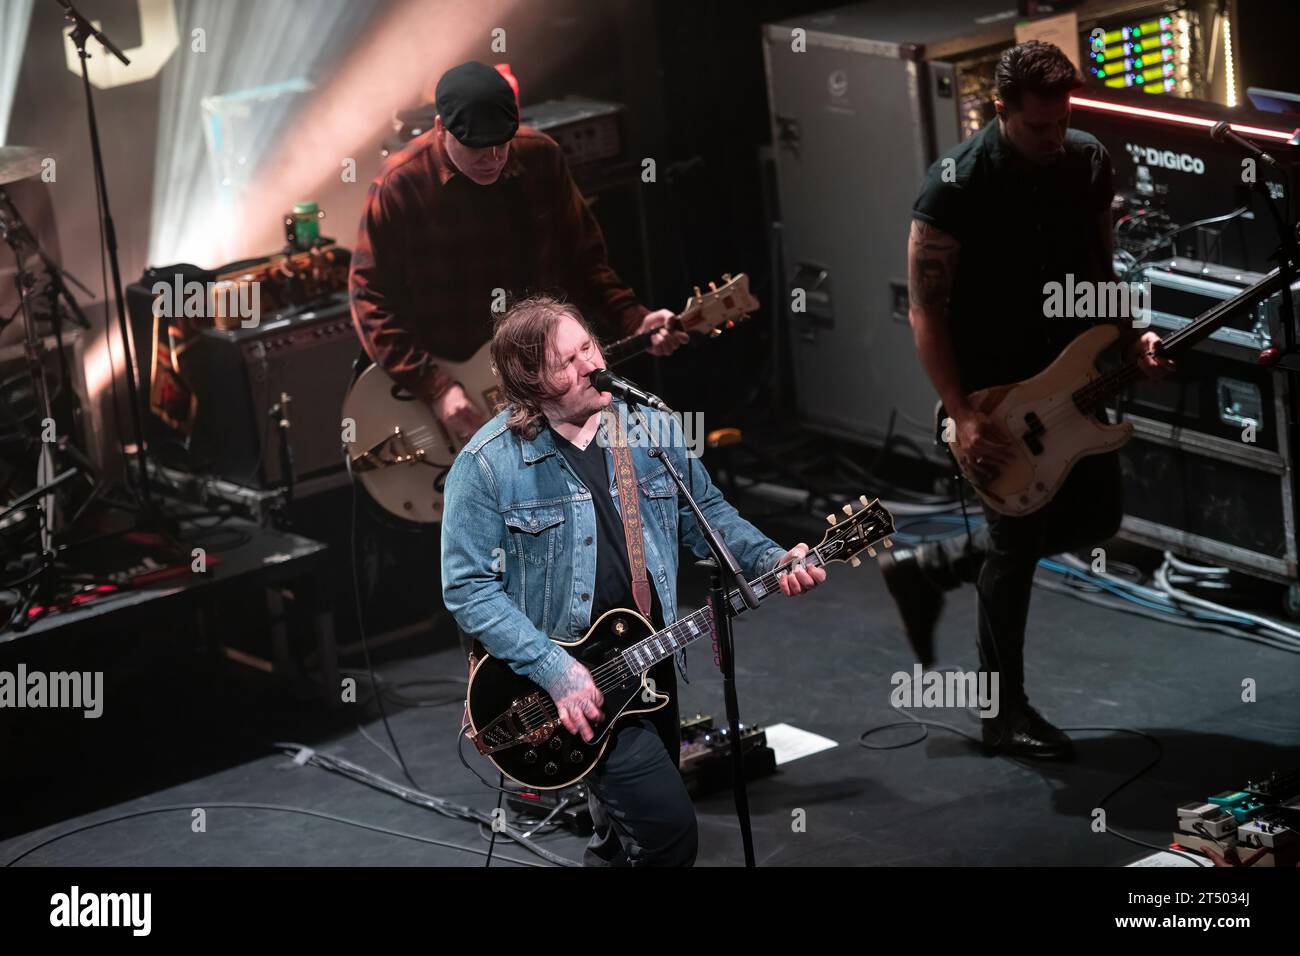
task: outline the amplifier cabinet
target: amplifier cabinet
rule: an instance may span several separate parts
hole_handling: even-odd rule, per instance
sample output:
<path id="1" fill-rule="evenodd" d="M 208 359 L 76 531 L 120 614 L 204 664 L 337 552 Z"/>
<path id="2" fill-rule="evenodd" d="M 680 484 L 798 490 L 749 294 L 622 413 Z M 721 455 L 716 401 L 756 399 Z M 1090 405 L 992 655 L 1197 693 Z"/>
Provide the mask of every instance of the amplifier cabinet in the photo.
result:
<path id="1" fill-rule="evenodd" d="M 1124 406 L 1124 418 L 1134 424 L 1134 436 L 1120 453 L 1124 477 L 1125 515 L 1120 536 L 1136 542 L 1223 565 L 1251 575 L 1285 583 L 1294 582 L 1297 575 L 1296 526 L 1287 402 L 1287 373 L 1231 360 L 1223 354 L 1232 347 L 1209 341 L 1179 357 L 1179 371 L 1162 381 L 1139 383 Z"/>
<path id="2" fill-rule="evenodd" d="M 289 397 L 289 439 L 297 482 L 342 470 L 342 404 L 353 377 L 353 364 L 362 350 L 352 325 L 347 297 L 341 296 L 326 307 L 264 322 L 254 329 L 205 330 L 178 358 L 181 373 L 193 389 L 199 403 L 188 456 L 192 470 L 209 473 L 247 487 L 268 488 L 286 483 L 281 464 L 278 405 L 282 394 Z"/>

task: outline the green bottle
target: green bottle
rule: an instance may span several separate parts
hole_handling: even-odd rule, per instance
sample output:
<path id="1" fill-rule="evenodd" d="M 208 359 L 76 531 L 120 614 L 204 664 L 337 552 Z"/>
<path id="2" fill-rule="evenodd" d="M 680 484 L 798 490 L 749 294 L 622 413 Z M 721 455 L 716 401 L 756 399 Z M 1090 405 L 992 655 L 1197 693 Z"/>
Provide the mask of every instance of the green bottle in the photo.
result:
<path id="1" fill-rule="evenodd" d="M 286 216 L 285 221 L 288 243 L 297 250 L 308 250 L 318 243 L 320 238 L 319 221 L 324 215 L 316 202 L 301 202 L 295 204 L 290 215 Z"/>

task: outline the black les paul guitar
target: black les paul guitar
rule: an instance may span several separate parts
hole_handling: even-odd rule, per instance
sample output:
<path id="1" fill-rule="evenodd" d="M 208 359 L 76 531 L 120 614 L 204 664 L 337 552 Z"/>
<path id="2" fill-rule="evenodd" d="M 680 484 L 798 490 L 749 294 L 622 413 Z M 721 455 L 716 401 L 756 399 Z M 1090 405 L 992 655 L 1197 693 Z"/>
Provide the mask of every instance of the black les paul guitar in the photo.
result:
<path id="1" fill-rule="evenodd" d="M 471 675 L 467 694 L 468 736 L 478 750 L 508 777 L 535 790 L 567 787 L 587 774 L 601 758 L 610 738 L 609 731 L 621 717 L 659 710 L 670 699 L 647 682 L 646 675 L 655 664 L 712 632 L 712 611 L 707 605 L 658 632 L 635 610 L 615 609 L 603 614 L 580 640 L 560 643 L 589 670 L 604 699 L 604 720 L 591 722 L 595 736 L 590 743 L 562 728 L 553 699 L 530 681 L 514 673 L 504 661 L 487 655 L 477 661 Z M 882 541 L 887 548 L 894 529 L 892 515 L 879 502 L 860 497 L 861 507 L 855 514 L 851 505 L 844 505 L 845 517 L 828 516 L 832 526 L 804 560 L 804 566 L 825 566 L 839 561 L 859 565 L 858 554 L 865 550 L 874 557 L 874 544 Z M 760 601 L 781 591 L 776 569 L 749 583 Z M 745 608 L 738 591 L 731 591 L 727 598 L 738 612 Z"/>

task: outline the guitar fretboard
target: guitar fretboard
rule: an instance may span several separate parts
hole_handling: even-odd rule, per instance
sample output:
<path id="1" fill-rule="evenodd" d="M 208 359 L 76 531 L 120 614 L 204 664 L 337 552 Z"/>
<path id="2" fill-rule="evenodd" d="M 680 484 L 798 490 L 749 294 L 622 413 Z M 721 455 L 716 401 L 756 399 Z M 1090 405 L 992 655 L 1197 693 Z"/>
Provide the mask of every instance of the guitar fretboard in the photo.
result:
<path id="1" fill-rule="evenodd" d="M 1161 341 L 1161 354 L 1171 357 L 1208 337 L 1240 307 L 1260 300 L 1282 286 L 1280 271 L 1276 268 L 1256 284 L 1208 310 L 1191 323 Z M 1143 376 L 1141 365 L 1136 361 L 1130 361 L 1100 376 L 1074 392 L 1071 397 L 1081 412 L 1089 415 L 1105 402 Z"/>
<path id="2" fill-rule="evenodd" d="M 620 339 L 602 346 L 602 350 L 608 366 L 612 367 L 638 356 L 649 348 L 652 337 L 659 330 L 655 330 L 650 332 L 640 333 Z"/>
<path id="3" fill-rule="evenodd" d="M 621 656 L 632 672 L 644 671 L 700 638 L 712 632 L 712 608 L 706 605 L 664 629 L 627 648 Z M 749 582 L 757 600 L 761 601 L 775 593 L 780 593 L 779 574 L 786 569 L 784 565 Z M 737 614 L 747 609 L 738 589 L 730 589 L 726 597 Z M 818 548 L 811 548 L 803 561 L 806 568 L 825 564 Z"/>

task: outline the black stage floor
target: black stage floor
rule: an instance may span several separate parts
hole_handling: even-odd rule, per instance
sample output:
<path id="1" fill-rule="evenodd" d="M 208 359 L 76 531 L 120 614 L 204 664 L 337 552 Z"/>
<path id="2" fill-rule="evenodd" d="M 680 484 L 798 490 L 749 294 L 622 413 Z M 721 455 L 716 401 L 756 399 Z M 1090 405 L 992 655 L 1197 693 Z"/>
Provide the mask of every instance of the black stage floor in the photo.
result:
<path id="1" fill-rule="evenodd" d="M 271 746 L 278 740 L 300 741 L 400 781 L 398 768 L 359 733 L 358 723 L 387 746 L 373 703 L 327 711 L 318 703 L 294 699 L 250 670 L 214 667 L 188 650 L 189 634 L 163 640 L 124 635 L 113 649 L 104 713 L 97 721 L 33 711 L 11 712 L 10 754 L 5 759 L 0 860 L 7 862 L 51 836 L 113 817 L 168 806 L 181 809 L 137 816 L 70 835 L 23 858 L 18 865 L 305 865 L 482 866 L 482 856 L 298 814 L 217 806 L 237 802 L 304 808 L 482 851 L 487 845 L 475 826 L 444 817 L 313 766 L 297 766 Z M 880 753 L 858 746 L 864 730 L 902 718 L 890 705 L 891 675 L 913 664 L 877 567 L 868 561 L 858 570 L 836 564 L 821 590 L 797 601 L 777 596 L 737 623 L 742 718 L 749 723 L 784 723 L 834 739 L 839 746 L 786 764 L 749 788 L 759 865 L 1122 865 L 1148 852 L 1093 829 L 1093 810 L 1106 794 L 1154 758 L 1152 742 L 1122 731 L 1079 731 L 1076 763 L 1035 765 L 982 755 L 958 735 L 938 729 L 917 745 Z M 1152 735 L 1164 752 L 1159 764 L 1109 802 L 1107 823 L 1117 831 L 1166 846 L 1179 805 L 1300 764 L 1300 663 L 1295 656 L 1223 636 L 1132 616 L 1038 589 L 1035 596 L 1027 654 L 1028 692 L 1042 713 L 1064 727 L 1122 727 Z M 429 793 L 489 812 L 496 798 L 464 770 L 454 752 L 459 704 L 390 710 L 393 728 L 414 779 Z M 380 654 L 378 670 L 390 682 L 464 676 L 459 647 L 431 639 L 411 639 Z M 744 858 L 729 791 L 698 800 L 701 865 L 736 865 Z M 940 667 L 974 668 L 974 592 L 969 586 L 953 595 L 939 627 Z M 723 715 L 720 681 L 707 646 L 690 652 L 691 684 L 682 688 L 683 712 Z M 813 536 L 816 518 L 767 522 L 769 532 L 784 542 Z M 540 841 L 555 853 L 578 860 L 583 840 L 558 832 Z M 978 732 L 976 718 L 963 712 L 929 710 L 917 714 Z M 687 607 L 703 599 L 698 569 L 689 568 L 680 593 Z M 494 866 L 538 858 L 501 841 Z M 409 687 L 407 693 L 456 695 L 455 685 Z M 1244 678 L 1256 680 L 1258 701 L 1241 702 Z M 206 832 L 194 832 L 192 808 L 206 808 Z M 881 744 L 915 735 L 906 730 L 872 737 Z M 802 809 L 802 833 L 792 824 Z"/>

